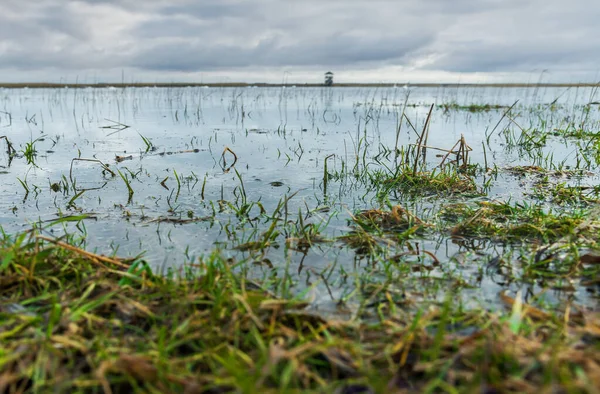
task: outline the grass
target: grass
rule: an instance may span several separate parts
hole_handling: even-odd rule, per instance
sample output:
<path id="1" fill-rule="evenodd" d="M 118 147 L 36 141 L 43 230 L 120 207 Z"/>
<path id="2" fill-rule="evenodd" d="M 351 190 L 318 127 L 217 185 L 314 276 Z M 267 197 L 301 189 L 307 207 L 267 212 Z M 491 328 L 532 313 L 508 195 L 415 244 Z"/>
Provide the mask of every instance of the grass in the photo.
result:
<path id="1" fill-rule="evenodd" d="M 540 205 L 483 201 L 474 203 L 470 202 L 447 203 L 425 220 L 399 205 L 393 206 L 388 210 L 372 209 L 359 212 L 352 217 L 352 231 L 336 239 L 354 250 L 358 255 L 368 257 L 369 261 L 381 266 L 372 270 L 372 276 L 381 275 L 379 280 L 385 283 L 398 283 L 406 280 L 419 281 L 419 277 L 406 272 L 430 271 L 443 265 L 434 253 L 419 245 L 420 241 L 448 237 L 456 243 L 473 252 L 475 257 L 461 263 L 472 268 L 479 265 L 488 277 L 493 272 L 507 282 L 528 283 L 533 280 L 538 281 L 540 286 L 573 291 L 573 283 L 577 283 L 593 297 L 597 292 L 594 288 L 600 270 L 599 259 L 592 258 L 593 263 L 586 265 L 587 257 L 582 257 L 592 251 L 600 250 L 600 219 L 596 209 L 583 209 L 549 210 Z M 449 267 L 442 270 L 439 281 L 454 281 L 454 275 Z M 417 286 L 418 291 L 440 291 L 434 286 L 423 284 Z M 473 284 L 480 280 L 476 276 L 472 278 L 462 277 Z M 462 278 L 457 278 L 460 287 L 467 283 Z M 496 253 L 496 246 L 502 246 L 504 252 Z M 393 270 L 387 265 L 393 261 Z M 476 262 L 483 259 L 483 264 Z"/>
<path id="2" fill-rule="evenodd" d="M 28 165 L 36 166 L 36 160 L 38 152 L 36 147 L 36 143 L 45 140 L 43 136 L 35 139 L 25 144 L 24 148 L 21 152 L 26 160 Z M 11 147 L 9 143 L 8 148 L 9 153 L 11 148 Z M 6 139 L 8 145 L 8 138 L 7 140 Z"/>
<path id="3" fill-rule="evenodd" d="M 597 140 L 600 136 L 600 131 L 596 131 L 586 130 L 580 128 L 576 128 L 570 125 L 568 128 L 562 129 L 555 129 L 549 132 L 549 134 L 558 137 L 578 139 L 590 139 Z"/>
<path id="4" fill-rule="evenodd" d="M 478 188 L 473 179 L 458 172 L 450 170 L 437 170 L 432 171 L 425 171 L 413 173 L 409 171 L 401 171 L 395 174 L 391 174 L 387 172 L 374 171 L 371 175 L 372 182 L 381 187 L 381 194 L 387 194 L 392 191 L 398 192 L 411 195 L 441 195 L 464 194 L 478 194 Z"/>
<path id="5" fill-rule="evenodd" d="M 561 214 L 557 214 L 546 210 L 540 205 L 512 204 L 501 202 L 480 202 L 473 206 L 468 204 L 460 204 L 448 205 L 440 211 L 441 216 L 450 222 L 456 223 L 452 229 L 454 235 L 473 237 L 490 237 L 500 240 L 529 240 L 538 239 L 548 243 L 564 237 L 582 237 L 586 235 L 593 236 L 599 221 L 586 218 L 585 212 L 575 210 Z"/>
<path id="6" fill-rule="evenodd" d="M 157 148 L 156 148 L 150 140 L 150 139 L 144 136 L 140 133 L 138 132 L 139 135 L 142 139 L 145 145 L 145 149 L 144 153 L 146 153 L 156 151 Z"/>
<path id="7" fill-rule="evenodd" d="M 428 226 L 425 222 L 406 209 L 399 205 L 397 205 L 392 207 L 389 211 L 385 211 L 378 209 L 371 209 L 362 211 L 353 217 L 354 222 L 364 228 L 369 228 L 382 229 L 389 231 L 405 230 L 417 227 Z"/>
<path id="8" fill-rule="evenodd" d="M 391 297 L 377 306 L 378 314 L 365 309 L 351 321 L 330 320 L 305 312 L 302 300 L 277 298 L 238 272 L 244 263 L 227 260 L 216 252 L 181 272 L 163 276 L 154 276 L 142 260 L 125 260 L 92 254 L 64 243 L 29 233 L 1 241 L 0 300 L 0 391 L 5 392 L 209 392 L 285 392 L 297 390 L 351 392 L 388 392 L 402 390 L 425 392 L 469 392 L 476 391 L 527 392 L 548 389 L 571 392 L 592 392 L 600 383 L 600 317 L 596 314 L 575 310 L 549 313 L 504 294 L 507 312 L 465 311 L 451 303 L 452 295 L 437 308 L 426 310 L 400 308 Z"/>
<path id="9" fill-rule="evenodd" d="M 563 182 L 554 184 L 549 182 L 544 182 L 542 181 L 537 184 L 541 187 L 535 189 L 533 193 L 531 193 L 532 197 L 542 200 L 549 201 L 559 206 L 564 205 L 577 205 L 588 206 L 600 202 L 600 189 L 596 186 L 569 186 Z"/>
<path id="10" fill-rule="evenodd" d="M 531 180 L 532 190 L 526 194 L 537 200 L 550 202 L 557 206 L 589 206 L 600 201 L 599 195 L 600 189 L 596 186 L 574 185 L 569 185 L 566 181 L 575 181 L 593 176 L 593 172 L 577 169 L 548 170 L 538 166 L 515 166 L 506 168 L 506 171 L 522 179 Z"/>
<path id="11" fill-rule="evenodd" d="M 454 103 L 445 103 L 437 106 L 445 112 L 456 111 L 465 111 L 473 113 L 477 113 L 495 111 L 508 108 L 508 106 L 501 105 L 485 104 L 475 104 L 461 105 L 457 103 L 453 102 Z"/>
<path id="12" fill-rule="evenodd" d="M 128 191 L 128 202 L 130 202 L 133 196 L 134 192 L 133 187 L 132 189 L 131 184 L 129 179 L 126 174 L 125 176 L 120 170 L 117 170 L 118 173 L 122 179 L 126 186 Z"/>
<path id="13" fill-rule="evenodd" d="M 6 166 L 10 166 L 10 164 L 13 158 L 16 153 L 14 148 L 7 136 L 3 135 L 4 136 L 0 136 L 0 140 L 4 140 L 6 145 L 6 150 L 8 157 L 8 165 Z"/>

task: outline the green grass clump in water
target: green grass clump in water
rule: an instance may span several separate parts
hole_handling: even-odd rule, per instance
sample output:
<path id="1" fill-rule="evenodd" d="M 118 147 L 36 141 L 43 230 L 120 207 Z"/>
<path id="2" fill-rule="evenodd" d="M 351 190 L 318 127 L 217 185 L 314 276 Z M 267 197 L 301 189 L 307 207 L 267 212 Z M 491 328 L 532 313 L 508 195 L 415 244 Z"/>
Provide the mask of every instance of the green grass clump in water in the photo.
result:
<path id="1" fill-rule="evenodd" d="M 473 113 L 487 112 L 499 110 L 505 108 L 509 108 L 503 105 L 489 104 L 477 104 L 461 105 L 457 103 L 446 103 L 437 106 L 445 112 L 456 111 L 467 111 Z"/>
<path id="2" fill-rule="evenodd" d="M 387 249 L 396 242 L 403 239 L 407 239 L 418 233 L 422 233 L 424 229 L 430 225 L 422 220 L 413 213 L 404 208 L 399 205 L 396 205 L 387 210 L 374 209 L 364 210 L 352 216 L 351 226 L 354 228 L 350 233 L 340 236 L 338 239 L 346 244 L 356 251 L 360 255 L 369 255 L 373 256 Z M 392 233 L 393 237 L 389 237 Z"/>
<path id="3" fill-rule="evenodd" d="M 512 167 L 507 167 L 506 171 L 523 179 L 530 179 L 533 187 L 533 191 L 526 194 L 536 199 L 550 202 L 558 206 L 572 205 L 587 206 L 600 202 L 600 187 L 596 186 L 585 186 L 569 185 L 564 179 L 571 180 L 575 180 L 595 175 L 592 172 L 579 169 L 548 170 L 538 166 L 516 166 Z"/>
<path id="4" fill-rule="evenodd" d="M 427 171 L 414 173 L 410 171 L 401 171 L 391 176 L 389 174 L 375 173 L 371 176 L 371 180 L 381 188 L 379 195 L 387 195 L 390 191 L 394 191 L 414 196 L 440 195 L 475 194 L 479 193 L 477 186 L 472 178 L 452 170 L 440 170 L 436 171 Z"/>
<path id="5" fill-rule="evenodd" d="M 597 140 L 600 136 L 600 131 L 596 131 L 586 130 L 578 128 L 572 127 L 568 127 L 564 129 L 555 129 L 549 132 L 550 135 L 560 137 L 576 139 L 585 140 Z"/>
<path id="6" fill-rule="evenodd" d="M 581 226 L 586 220 L 585 211 L 573 211 L 561 214 L 545 211 L 541 205 L 526 205 L 497 202 L 481 202 L 474 206 L 463 204 L 448 205 L 441 212 L 441 217 L 451 223 L 455 223 L 452 229 L 452 234 L 469 237 L 488 237 L 503 241 L 540 240 L 546 242 L 551 242 L 570 236 L 574 238 L 588 235 L 594 237 L 598 223 L 588 222 L 589 226 Z"/>
<path id="7" fill-rule="evenodd" d="M 397 307 L 390 296 L 378 306 L 376 316 L 363 307 L 354 320 L 346 323 L 302 313 L 302 302 L 278 299 L 235 272 L 240 268 L 215 252 L 178 276 L 156 277 L 142 261 L 125 261 L 89 253 L 71 246 L 26 234 L 16 238 L 0 240 L 0 392 L 94 392 L 117 393 L 142 392 L 287 392 L 300 390 L 326 392 L 394 392 L 398 390 L 417 392 L 530 391 L 548 389 L 571 392 L 586 392 L 600 385 L 600 316 L 578 312 L 550 314 L 522 303 L 519 298 L 502 297 L 511 310 L 507 315 L 482 311 L 466 312 L 452 302 L 451 294 L 439 310 L 409 311 Z"/>
<path id="8" fill-rule="evenodd" d="M 596 186 L 592 187 L 588 187 L 568 186 L 564 183 L 551 184 L 550 182 L 540 182 L 537 187 L 531 195 L 536 198 L 549 201 L 557 205 L 579 205 L 586 206 L 600 202 L 600 188 Z"/>

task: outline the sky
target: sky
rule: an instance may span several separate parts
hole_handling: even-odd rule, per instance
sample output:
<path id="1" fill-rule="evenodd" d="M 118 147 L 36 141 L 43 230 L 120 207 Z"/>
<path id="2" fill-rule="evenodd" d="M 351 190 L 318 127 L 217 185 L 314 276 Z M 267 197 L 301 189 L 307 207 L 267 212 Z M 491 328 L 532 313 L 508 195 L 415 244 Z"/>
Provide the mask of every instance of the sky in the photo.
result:
<path id="1" fill-rule="evenodd" d="M 0 0 L 0 82 L 227 82 L 320 83 L 325 71 L 333 71 L 337 82 L 477 82 L 597 82 L 600 78 L 600 30 L 597 19 L 600 14 L 600 0 L 243 0 L 76 0 Z"/>

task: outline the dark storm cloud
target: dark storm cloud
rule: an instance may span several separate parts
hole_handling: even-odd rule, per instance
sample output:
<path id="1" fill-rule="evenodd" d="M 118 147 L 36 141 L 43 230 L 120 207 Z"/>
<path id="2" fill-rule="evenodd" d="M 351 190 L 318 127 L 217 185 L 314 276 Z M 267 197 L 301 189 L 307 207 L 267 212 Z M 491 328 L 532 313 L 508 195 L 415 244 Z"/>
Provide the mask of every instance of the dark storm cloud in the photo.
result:
<path id="1" fill-rule="evenodd" d="M 0 4 L 0 69 L 23 70 L 71 70 L 75 72 L 127 68 L 147 72 L 201 72 L 215 70 L 250 70 L 264 68 L 328 66 L 349 69 L 401 66 L 408 70 L 441 71 L 463 73 L 486 72 L 527 72 L 533 69 L 596 70 L 600 61 L 600 43 L 595 20 L 596 0 L 492 0 L 406 0 L 402 1 L 324 0 L 285 1 L 281 0 L 236 1 L 232 0 L 146 0 L 83 0 L 79 1 L 45 0 L 26 2 L 19 0 L 3 0 Z"/>

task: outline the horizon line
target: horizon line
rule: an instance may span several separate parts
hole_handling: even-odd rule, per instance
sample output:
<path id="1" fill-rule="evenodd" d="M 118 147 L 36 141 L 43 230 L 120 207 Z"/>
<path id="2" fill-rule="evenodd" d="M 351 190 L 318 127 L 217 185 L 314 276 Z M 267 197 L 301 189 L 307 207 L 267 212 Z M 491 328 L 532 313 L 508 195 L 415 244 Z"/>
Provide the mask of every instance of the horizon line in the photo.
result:
<path id="1" fill-rule="evenodd" d="M 368 82 L 334 83 L 328 86 L 323 83 L 275 83 L 257 82 L 253 83 L 249 82 L 213 82 L 209 83 L 197 82 L 127 82 L 111 83 L 107 82 L 85 83 L 28 82 L 0 82 L 0 88 L 8 89 L 29 88 L 107 88 L 111 87 L 120 88 L 138 87 L 136 88 L 153 87 L 163 88 L 174 87 L 329 87 L 441 87 L 494 87 L 498 88 L 505 87 L 511 88 L 526 87 L 600 87 L 600 82 L 593 83 L 589 82 L 574 83 L 570 82 L 542 83 L 505 82 L 499 83 L 455 83 L 433 82 L 419 82 L 415 83 L 405 82 L 394 83 L 390 82 L 384 82 L 376 83 Z"/>

